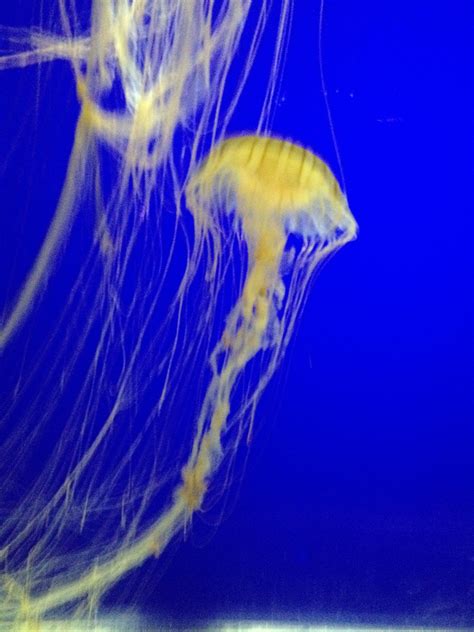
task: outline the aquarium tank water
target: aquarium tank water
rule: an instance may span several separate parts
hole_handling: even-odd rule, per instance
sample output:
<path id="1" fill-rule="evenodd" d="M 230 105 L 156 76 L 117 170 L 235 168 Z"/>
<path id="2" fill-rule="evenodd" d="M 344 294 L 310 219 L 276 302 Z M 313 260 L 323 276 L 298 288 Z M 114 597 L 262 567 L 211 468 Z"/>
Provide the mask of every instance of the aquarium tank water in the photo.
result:
<path id="1" fill-rule="evenodd" d="M 331 0 L 20 0 L 0 6 L 0 377 L 0 630 L 133 630 L 466 629 L 474 627 L 474 302 L 472 16 L 470 2 L 360 3 Z"/>

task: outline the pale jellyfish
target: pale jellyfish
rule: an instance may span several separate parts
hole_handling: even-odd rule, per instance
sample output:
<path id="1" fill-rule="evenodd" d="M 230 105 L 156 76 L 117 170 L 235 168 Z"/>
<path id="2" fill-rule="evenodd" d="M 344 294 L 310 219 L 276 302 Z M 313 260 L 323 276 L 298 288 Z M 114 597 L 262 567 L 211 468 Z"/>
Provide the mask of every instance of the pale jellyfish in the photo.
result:
<path id="1" fill-rule="evenodd" d="M 70 621 L 93 615 L 108 589 L 151 557 L 159 557 L 173 538 L 191 528 L 193 517 L 226 491 L 239 445 L 251 436 L 258 400 L 284 355 L 314 272 L 322 260 L 356 236 L 357 227 L 338 183 L 324 162 L 308 150 L 262 132 L 222 139 L 258 44 L 267 5 L 263 3 L 243 71 L 223 112 L 222 105 L 230 69 L 250 3 L 234 0 L 218 5 L 190 0 L 162 2 L 119 0 L 93 3 L 90 34 L 75 34 L 74 14 L 59 2 L 63 36 L 36 31 L 30 34 L 9 32 L 9 39 L 21 50 L 0 59 L 0 69 L 63 58 L 71 61 L 81 108 L 64 187 L 53 219 L 35 263 L 1 324 L 0 347 L 7 351 L 22 344 L 24 363 L 12 381 L 2 412 L 3 464 L 8 454 L 18 454 L 23 472 L 36 463 L 30 486 L 20 493 L 14 467 L 3 480 L 2 492 L 13 501 L 0 529 L 1 549 L 0 622 L 27 629 L 62 614 Z M 60 299 L 64 305 L 36 347 L 21 339 L 22 331 L 35 328 L 34 313 L 55 289 L 60 245 L 73 238 L 81 211 L 94 207 L 95 227 L 72 287 Z M 263 128 L 269 113 L 288 20 L 289 3 L 283 1 L 273 66 L 259 126 Z M 104 104 L 118 81 L 121 101 L 112 108 Z M 46 295 L 39 294 L 49 277 Z M 45 460 L 38 466 L 38 449 Z"/>

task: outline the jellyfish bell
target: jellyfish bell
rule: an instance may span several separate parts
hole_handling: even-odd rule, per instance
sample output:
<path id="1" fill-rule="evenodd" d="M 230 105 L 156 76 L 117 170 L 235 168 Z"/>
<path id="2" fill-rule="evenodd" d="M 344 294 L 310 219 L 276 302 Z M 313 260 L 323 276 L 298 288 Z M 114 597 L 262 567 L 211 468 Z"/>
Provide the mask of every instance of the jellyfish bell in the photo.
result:
<path id="1" fill-rule="evenodd" d="M 244 135 L 227 139 L 215 148 L 187 185 L 187 202 L 198 226 L 207 226 L 217 244 L 222 231 L 219 226 L 221 213 L 232 213 L 241 227 L 249 258 L 249 271 L 243 294 L 244 312 L 248 315 L 257 302 L 263 310 L 263 298 L 282 287 L 280 273 L 285 245 L 290 234 L 298 235 L 303 241 L 298 268 L 306 267 L 306 277 L 328 255 L 356 237 L 357 225 L 337 181 L 326 164 L 309 150 L 291 142 L 268 136 Z M 260 326 L 266 327 L 264 319 Z"/>
<path id="2" fill-rule="evenodd" d="M 235 212 L 242 224 L 249 243 L 270 241 L 270 232 L 274 238 L 277 232 L 285 234 L 295 233 L 326 248 L 334 249 L 355 238 L 357 231 L 357 226 L 337 181 L 325 163 L 310 151 L 294 143 L 269 136 L 242 135 L 227 139 L 214 149 L 203 165 L 191 179 L 187 187 L 187 198 L 188 204 L 198 225 L 207 225 L 210 214 L 214 216 L 214 225 L 218 219 L 218 214 L 223 211 Z M 217 203 L 224 195 L 231 198 L 223 207 Z"/>

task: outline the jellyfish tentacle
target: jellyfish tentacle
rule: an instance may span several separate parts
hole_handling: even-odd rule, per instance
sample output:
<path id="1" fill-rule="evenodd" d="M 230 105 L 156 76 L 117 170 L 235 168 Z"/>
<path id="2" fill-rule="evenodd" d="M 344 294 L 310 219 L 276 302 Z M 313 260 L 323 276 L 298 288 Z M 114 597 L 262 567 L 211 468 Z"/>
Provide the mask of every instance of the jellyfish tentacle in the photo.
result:
<path id="1" fill-rule="evenodd" d="M 222 442 L 231 410 L 231 398 L 233 388 L 246 366 L 265 346 L 265 334 L 270 325 L 273 296 L 280 290 L 279 270 L 284 248 L 284 239 L 282 234 L 278 235 L 278 231 L 272 231 L 269 235 L 262 235 L 253 249 L 251 255 L 253 259 L 241 295 L 228 317 L 225 329 L 211 356 L 226 350 L 222 367 L 218 370 L 214 362 L 214 375 L 205 398 L 206 404 L 202 410 L 190 457 L 182 472 L 183 483 L 178 493 L 185 503 L 190 514 L 200 508 L 208 487 L 210 477 L 218 468 L 223 456 Z M 206 426 L 206 417 L 210 420 Z"/>
<path id="2" fill-rule="evenodd" d="M 7 317 L 0 325 L 0 354 L 26 318 L 51 272 L 57 253 L 76 217 L 80 202 L 79 198 L 84 194 L 78 184 L 80 182 L 87 182 L 86 174 L 88 167 L 89 146 L 91 139 L 86 126 L 83 121 L 79 120 L 76 132 L 73 149 L 69 163 L 65 182 L 55 214 L 40 250 L 32 267 Z"/>
<path id="3" fill-rule="evenodd" d="M 86 595 L 97 597 L 97 593 L 139 565 L 156 552 L 156 542 L 159 541 L 161 551 L 177 531 L 189 522 L 192 515 L 201 508 L 212 475 L 218 468 L 223 456 L 221 442 L 231 410 L 231 398 L 233 386 L 249 361 L 263 348 L 263 340 L 271 318 L 271 301 L 278 286 L 280 261 L 283 254 L 283 239 L 278 249 L 273 240 L 273 256 L 269 256 L 270 242 L 268 236 L 263 238 L 256 245 L 254 259 L 248 274 L 242 294 L 229 315 L 228 322 L 239 323 L 233 330 L 230 347 L 223 365 L 214 375 L 208 388 L 201 411 L 201 421 L 209 416 L 209 425 L 196 434 L 190 456 L 182 471 L 182 480 L 173 494 L 173 502 L 151 528 L 126 549 L 120 550 L 110 559 L 95 566 L 90 572 L 42 596 L 27 599 L 26 611 L 29 617 L 40 616 L 57 607 Z M 224 347 L 224 333 L 216 346 L 213 355 Z M 226 325 L 226 332 L 230 331 Z"/>

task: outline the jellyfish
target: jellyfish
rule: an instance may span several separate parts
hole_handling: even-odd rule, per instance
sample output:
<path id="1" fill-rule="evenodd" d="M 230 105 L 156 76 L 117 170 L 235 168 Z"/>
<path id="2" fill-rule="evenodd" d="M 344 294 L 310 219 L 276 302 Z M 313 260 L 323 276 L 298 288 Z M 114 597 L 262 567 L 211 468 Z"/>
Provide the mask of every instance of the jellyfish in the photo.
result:
<path id="1" fill-rule="evenodd" d="M 258 381 L 252 399 L 256 400 L 276 369 L 293 331 L 294 324 L 314 271 L 322 260 L 356 236 L 356 224 L 337 182 L 325 163 L 309 151 L 291 142 L 268 136 L 245 135 L 229 138 L 216 147 L 187 185 L 187 201 L 199 233 L 203 231 L 219 254 L 222 248 L 219 237 L 222 232 L 221 214 L 232 214 L 232 230 L 239 235 L 248 258 L 247 269 L 240 294 L 226 319 L 223 334 L 211 354 L 212 376 L 198 421 L 190 457 L 182 471 L 183 483 L 178 489 L 178 496 L 190 513 L 199 508 L 207 488 L 207 480 L 217 468 L 222 454 L 221 437 L 225 434 L 231 408 L 231 397 L 234 386 L 250 361 L 260 353 L 266 352 L 265 362 L 260 365 Z M 290 254 L 285 248 L 290 234 L 301 238 L 301 245 Z M 292 264 L 291 282 L 284 280 L 289 258 Z M 251 412 L 243 416 L 243 423 L 251 427 L 253 416 Z"/>
<path id="2" fill-rule="evenodd" d="M 22 357 L 16 371 L 6 372 L 0 411 L 1 464 L 8 463 L 10 454 L 18 454 L 17 465 L 2 472 L 2 522 L 0 526 L 0 623 L 29 629 L 57 616 L 66 616 L 71 621 L 94 615 L 111 586 L 129 577 L 150 558 L 161 558 L 171 542 L 187 535 L 197 517 L 226 496 L 240 448 L 251 442 L 259 399 L 283 359 L 316 270 L 324 260 L 356 236 L 357 226 L 339 184 L 327 165 L 310 150 L 267 132 L 289 22 L 290 1 L 283 0 L 267 88 L 255 132 L 231 136 L 226 131 L 255 58 L 268 10 L 266 1 L 255 16 L 242 72 L 231 73 L 251 4 L 248 0 L 209 3 L 199 1 L 103 0 L 92 3 L 90 28 L 82 33 L 77 14 L 60 0 L 58 31 L 3 29 L 2 34 L 14 50 L 0 57 L 0 70 L 67 59 L 77 88 L 78 118 L 74 140 L 56 210 L 29 273 L 7 302 L 0 325 L 0 360 L 10 367 L 13 358 Z M 72 247 L 80 236 L 81 258 Z M 84 225 L 91 229 L 84 249 Z"/>

